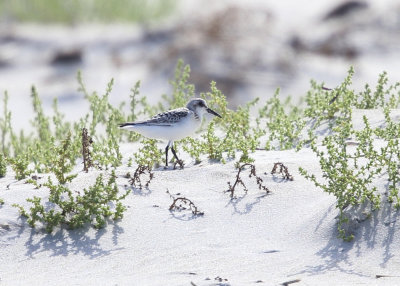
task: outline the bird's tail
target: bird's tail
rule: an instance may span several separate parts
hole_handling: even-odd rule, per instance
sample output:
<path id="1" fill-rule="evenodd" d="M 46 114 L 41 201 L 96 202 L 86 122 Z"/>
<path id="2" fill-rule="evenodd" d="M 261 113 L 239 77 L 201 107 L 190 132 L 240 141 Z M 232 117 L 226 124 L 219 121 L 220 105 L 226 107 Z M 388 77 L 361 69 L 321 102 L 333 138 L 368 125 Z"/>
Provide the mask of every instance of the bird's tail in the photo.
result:
<path id="1" fill-rule="evenodd" d="M 136 124 L 132 122 L 128 122 L 126 123 L 122 123 L 118 124 L 119 128 L 131 127 L 135 125 Z"/>

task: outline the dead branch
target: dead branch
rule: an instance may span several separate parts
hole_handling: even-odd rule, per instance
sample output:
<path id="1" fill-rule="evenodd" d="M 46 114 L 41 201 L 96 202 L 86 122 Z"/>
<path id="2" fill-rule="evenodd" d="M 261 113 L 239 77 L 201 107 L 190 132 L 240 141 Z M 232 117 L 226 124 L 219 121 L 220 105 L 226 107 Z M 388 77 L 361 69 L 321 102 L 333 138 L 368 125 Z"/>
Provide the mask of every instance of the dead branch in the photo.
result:
<path id="1" fill-rule="evenodd" d="M 173 201 L 169 208 L 170 211 L 175 211 L 190 210 L 194 216 L 203 216 L 204 214 L 204 212 L 199 211 L 199 210 L 195 204 L 189 199 L 185 197 L 174 197 L 167 189 L 167 192 L 173 200 Z"/>
<path id="2" fill-rule="evenodd" d="M 294 180 L 293 176 L 289 173 L 288 169 L 283 163 L 279 162 L 275 163 L 271 172 L 272 175 L 277 174 L 281 174 L 284 179 L 287 180 L 293 181 Z M 279 171 L 278 169 L 279 167 Z"/>
<path id="3" fill-rule="evenodd" d="M 141 176 L 144 175 L 148 174 L 148 179 L 144 185 L 145 188 L 149 188 L 148 187 L 151 181 L 154 177 L 154 173 L 152 172 L 151 171 L 150 167 L 142 165 L 139 165 L 135 171 L 133 177 L 128 173 L 127 176 L 129 179 L 129 183 L 136 188 L 142 189 L 143 187 Z"/>
<path id="4" fill-rule="evenodd" d="M 87 173 L 90 167 L 93 167 L 93 163 L 91 157 L 90 147 L 93 142 L 92 138 L 88 135 L 88 132 L 86 128 L 82 128 L 82 152 L 84 168 L 83 170 Z"/>
<path id="5" fill-rule="evenodd" d="M 249 178 L 254 177 L 255 177 L 256 181 L 257 184 L 259 189 L 262 190 L 266 191 L 267 195 L 270 191 L 267 187 L 263 185 L 263 182 L 262 178 L 257 176 L 256 173 L 256 169 L 255 165 L 248 163 L 246 163 L 239 167 L 238 172 L 236 176 L 236 179 L 233 185 L 229 182 L 228 183 L 229 188 L 227 192 L 230 192 L 231 196 L 232 199 L 234 196 L 235 189 L 238 185 L 242 185 L 244 189 L 244 190 L 246 194 L 248 190 L 246 186 L 240 176 L 241 172 L 244 170 L 246 166 L 249 166 L 250 168 Z"/>

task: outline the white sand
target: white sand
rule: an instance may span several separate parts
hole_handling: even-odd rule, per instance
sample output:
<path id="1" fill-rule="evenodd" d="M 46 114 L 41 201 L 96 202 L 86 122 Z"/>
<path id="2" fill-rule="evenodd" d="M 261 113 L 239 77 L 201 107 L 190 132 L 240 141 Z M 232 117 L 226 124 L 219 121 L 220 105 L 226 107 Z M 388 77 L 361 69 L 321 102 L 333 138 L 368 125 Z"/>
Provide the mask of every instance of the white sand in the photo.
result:
<path id="1" fill-rule="evenodd" d="M 368 219 L 358 225 L 353 243 L 344 242 L 337 238 L 335 198 L 323 192 L 298 174 L 298 166 L 302 167 L 317 175 L 321 174 L 317 160 L 309 148 L 298 151 L 258 151 L 253 155 L 258 174 L 272 192 L 268 196 L 258 189 L 256 183 L 248 178 L 245 171 L 243 178 L 249 189 L 247 196 L 242 190 L 237 193 L 238 199 L 232 201 L 226 192 L 228 180 L 233 183 L 237 172 L 232 161 L 226 164 L 204 162 L 194 166 L 189 158 L 185 158 L 187 165 L 184 170 L 157 170 L 148 190 L 135 190 L 124 200 L 128 208 L 123 219 L 117 223 L 111 222 L 103 229 L 98 231 L 89 227 L 72 231 L 57 229 L 50 236 L 40 230 L 32 230 L 11 205 L 15 203 L 25 204 L 25 198 L 34 196 L 47 197 L 46 189 L 36 190 L 30 185 L 14 181 L 12 171 L 8 172 L 7 177 L 0 179 L 0 196 L 6 203 L 0 209 L 0 285 L 192 285 L 233 285 L 277 285 L 300 278 L 300 282 L 290 285 L 400 285 L 400 277 L 386 277 L 377 279 L 376 275 L 397 276 L 400 265 L 400 245 L 398 213 L 389 212 L 387 206 L 376 212 Z M 194 218 L 189 211 L 173 212 L 167 210 L 173 201 L 167 193 L 167 189 L 173 194 L 179 193 L 192 201 L 206 215 Z M 294 177 L 294 181 L 282 181 L 279 177 L 270 175 L 273 164 L 279 161 L 285 164 Z M 87 174 L 81 172 L 71 187 L 80 189 L 92 184 L 99 171 L 92 171 Z M 127 158 L 139 145 L 129 144 L 121 147 Z M 135 168 L 119 167 L 116 173 L 121 176 Z M 121 191 L 127 183 L 127 179 L 120 177 L 118 181 Z"/>
<path id="2" fill-rule="evenodd" d="M 38 229 L 31 229 L 11 204 L 18 203 L 27 206 L 26 198 L 37 196 L 45 198 L 49 195 L 45 188 L 38 190 L 22 181 L 16 182 L 10 168 L 6 178 L 0 178 L 0 196 L 6 203 L 0 207 L 0 285 L 192 285 L 234 285 L 278 285 L 285 282 L 300 279 L 297 285 L 400 285 L 400 244 L 398 215 L 385 207 L 358 225 L 353 242 L 347 243 L 337 238 L 335 198 L 323 192 L 298 174 L 299 165 L 316 175 L 320 174 L 318 161 L 308 148 L 297 153 L 293 151 L 275 152 L 257 151 L 253 156 L 258 173 L 272 192 L 267 196 L 243 174 L 249 190 L 248 194 L 238 193 L 239 199 L 232 201 L 227 193 L 227 181 L 233 182 L 237 172 L 232 161 L 226 165 L 206 162 L 194 166 L 187 157 L 185 170 L 157 170 L 148 190 L 134 190 L 124 202 L 129 207 L 123 219 L 117 223 L 111 222 L 101 231 L 89 227 L 72 231 L 57 228 L 51 236 Z M 20 53 L 19 62 L 11 69 L 1 71 L 0 91 L 9 90 L 14 124 L 22 128 L 30 115 L 29 86 L 35 82 L 44 98 L 44 107 L 49 109 L 51 98 L 61 90 L 67 93 L 76 90 L 75 70 L 69 77 L 62 76 L 51 84 L 55 72 L 46 65 L 38 65 L 37 54 Z M 154 95 L 165 89 L 141 63 L 121 68 L 113 68 L 106 62 L 101 62 L 96 57 L 85 59 L 87 66 L 82 67 L 89 90 L 103 90 L 106 82 L 112 77 L 117 78 L 114 94 L 127 100 L 127 94 L 137 79 L 144 79 L 144 95 Z M 309 2 L 263 1 L 276 14 L 278 26 L 276 33 L 281 35 L 301 29 L 313 35 L 320 9 L 332 1 Z M 305 56 L 298 61 L 300 75 L 288 92 L 297 95 L 307 89 L 310 77 L 326 82 L 328 86 L 336 86 L 344 77 L 350 63 L 331 58 Z M 382 70 L 389 70 L 389 76 L 396 78 L 398 72 L 397 49 L 389 53 L 365 53 L 353 65 L 363 73 L 356 74 L 355 83 L 374 82 Z M 201 217 L 193 217 L 190 212 L 171 212 L 167 209 L 173 201 L 166 192 L 168 188 L 172 194 L 179 193 L 192 200 L 205 215 Z M 285 182 L 269 174 L 274 162 L 283 162 L 294 176 L 294 181 Z M 92 184 L 99 171 L 91 171 L 88 175 L 81 172 L 72 185 L 79 190 Z M 60 105 L 72 118 L 76 111 L 81 117 L 81 111 L 75 101 L 69 104 Z M 122 146 L 126 159 L 139 146 L 131 144 Z M 372 126 L 377 127 L 383 119 L 371 112 Z M 12 45 L 3 47 L 4 54 L 19 52 Z M 120 176 L 136 168 L 119 167 L 117 172 Z M 374 9 L 394 0 L 374 1 Z M 359 111 L 354 117 L 361 127 L 363 112 Z M 128 179 L 119 178 L 118 182 L 122 191 Z M 272 94 L 263 87 L 261 96 Z M 126 29 L 123 34 L 115 33 L 116 38 L 124 37 Z M 89 41 L 86 34 L 77 37 Z M 377 279 L 376 275 L 392 276 Z M 386 184 L 383 177 L 380 184 Z"/>

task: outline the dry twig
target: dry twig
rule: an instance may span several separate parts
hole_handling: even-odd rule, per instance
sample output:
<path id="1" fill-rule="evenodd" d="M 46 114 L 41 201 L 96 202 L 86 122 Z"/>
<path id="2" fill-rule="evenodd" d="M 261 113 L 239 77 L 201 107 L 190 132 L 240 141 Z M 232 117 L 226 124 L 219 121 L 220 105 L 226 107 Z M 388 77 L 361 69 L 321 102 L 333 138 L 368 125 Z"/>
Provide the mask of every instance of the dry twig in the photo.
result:
<path id="1" fill-rule="evenodd" d="M 231 198 L 235 197 L 234 196 L 235 189 L 237 186 L 239 184 L 243 186 L 243 187 L 246 194 L 248 190 L 247 188 L 240 176 L 240 174 L 244 169 L 246 166 L 250 166 L 250 171 L 249 178 L 253 177 L 253 175 L 256 179 L 257 184 L 259 189 L 262 190 L 266 191 L 267 195 L 270 191 L 267 187 L 262 184 L 263 182 L 262 178 L 257 176 L 256 174 L 256 170 L 255 165 L 248 163 L 246 163 L 239 167 L 238 172 L 236 176 L 236 179 L 233 185 L 229 182 L 228 183 L 229 188 L 227 192 L 231 192 Z"/>
<path id="2" fill-rule="evenodd" d="M 169 208 L 170 211 L 175 211 L 190 210 L 194 216 L 203 216 L 204 214 L 204 212 L 199 211 L 199 210 L 195 204 L 189 199 L 185 197 L 174 197 L 167 189 L 167 192 L 173 200 L 173 201 Z"/>
<path id="3" fill-rule="evenodd" d="M 271 172 L 272 175 L 277 174 L 281 174 L 284 179 L 287 180 L 293 181 L 294 180 L 293 176 L 289 173 L 288 169 L 283 163 L 277 162 L 278 163 L 274 163 L 274 166 Z M 279 171 L 278 169 L 279 167 Z"/>
<path id="4" fill-rule="evenodd" d="M 148 173 L 148 179 L 144 185 L 147 189 L 151 181 L 154 177 L 154 174 L 148 166 L 140 165 L 139 165 L 135 171 L 133 178 L 128 172 L 127 177 L 131 179 L 129 179 L 129 183 L 136 188 L 142 189 L 143 187 L 141 179 L 141 175 L 146 175 L 144 174 Z"/>
<path id="5" fill-rule="evenodd" d="M 83 170 L 87 173 L 90 167 L 93 167 L 93 163 L 91 157 L 91 153 L 89 148 L 90 146 L 93 142 L 92 138 L 88 135 L 88 132 L 86 128 L 83 128 L 82 131 L 82 152 L 84 168 Z"/>

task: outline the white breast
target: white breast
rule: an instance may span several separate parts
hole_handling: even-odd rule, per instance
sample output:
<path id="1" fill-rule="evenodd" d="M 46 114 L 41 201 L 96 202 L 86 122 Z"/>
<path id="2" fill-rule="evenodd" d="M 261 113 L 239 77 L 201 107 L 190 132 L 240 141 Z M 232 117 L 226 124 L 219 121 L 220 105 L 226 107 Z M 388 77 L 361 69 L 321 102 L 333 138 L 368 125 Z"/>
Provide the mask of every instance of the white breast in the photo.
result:
<path id="1" fill-rule="evenodd" d="M 196 130 L 200 127 L 201 120 L 195 118 L 193 112 L 190 112 L 188 116 L 184 118 L 180 121 L 172 124 L 169 126 L 142 125 L 125 126 L 124 129 L 131 130 L 139 133 L 146 137 L 154 139 L 162 139 L 170 141 L 180 140 L 186 137 L 194 134 Z"/>

